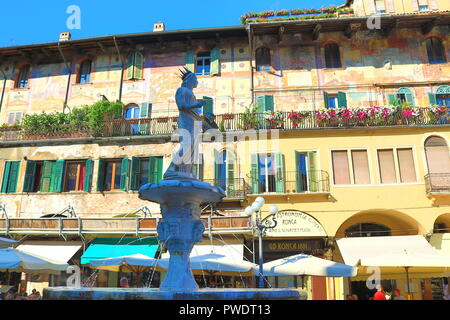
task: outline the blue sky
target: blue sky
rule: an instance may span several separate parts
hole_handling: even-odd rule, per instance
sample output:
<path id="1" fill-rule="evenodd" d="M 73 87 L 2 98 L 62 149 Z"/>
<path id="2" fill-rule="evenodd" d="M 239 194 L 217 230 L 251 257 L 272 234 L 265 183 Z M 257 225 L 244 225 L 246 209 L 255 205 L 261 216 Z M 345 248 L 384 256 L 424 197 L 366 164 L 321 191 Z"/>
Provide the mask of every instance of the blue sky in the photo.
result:
<path id="1" fill-rule="evenodd" d="M 318 8 L 322 6 L 341 5 L 345 0 L 223 0 L 196 1 L 176 0 L 126 0 L 122 1 L 112 0 L 28 0 L 14 1 L 9 0 L 2 3 L 0 14 L 0 47 L 40 43 L 57 41 L 61 31 L 71 31 L 73 39 L 120 34 L 135 33 L 152 31 L 154 21 L 164 21 L 168 30 L 230 26 L 240 25 L 240 17 L 243 13 L 270 10 L 305 8 Z M 68 30 L 67 21 L 70 15 L 65 12 L 70 5 L 77 5 L 81 11 L 81 30 Z"/>

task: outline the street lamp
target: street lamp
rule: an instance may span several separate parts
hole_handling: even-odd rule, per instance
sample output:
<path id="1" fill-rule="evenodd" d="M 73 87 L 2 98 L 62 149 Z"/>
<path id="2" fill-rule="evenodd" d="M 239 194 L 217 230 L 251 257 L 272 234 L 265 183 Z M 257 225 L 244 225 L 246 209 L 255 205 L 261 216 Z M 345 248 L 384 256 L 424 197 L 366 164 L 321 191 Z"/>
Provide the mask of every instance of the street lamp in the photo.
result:
<path id="1" fill-rule="evenodd" d="M 269 210 L 269 214 L 266 218 L 262 219 L 261 210 L 262 206 L 266 203 L 263 197 L 258 197 L 252 204 L 245 209 L 245 213 L 249 216 L 251 216 L 256 212 L 255 222 L 255 226 L 258 230 L 259 244 L 259 273 L 258 288 L 264 288 L 263 260 L 263 250 L 262 239 L 266 234 L 266 230 L 275 228 L 277 226 L 277 222 L 275 216 L 278 212 L 278 207 L 275 205 L 270 206 Z"/>

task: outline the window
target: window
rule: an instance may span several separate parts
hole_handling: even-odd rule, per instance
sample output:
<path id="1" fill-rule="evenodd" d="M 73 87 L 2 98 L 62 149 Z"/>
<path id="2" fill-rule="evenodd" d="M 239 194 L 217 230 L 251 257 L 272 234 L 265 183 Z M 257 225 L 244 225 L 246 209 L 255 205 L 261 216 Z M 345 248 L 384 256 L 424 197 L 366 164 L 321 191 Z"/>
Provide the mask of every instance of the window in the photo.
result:
<path id="1" fill-rule="evenodd" d="M 324 102 L 325 108 L 347 108 L 347 102 L 346 93 L 344 92 L 339 92 L 336 94 L 329 94 L 328 92 L 324 92 L 323 94 L 324 98 Z"/>
<path id="2" fill-rule="evenodd" d="M 227 196 L 231 196 L 228 193 L 234 191 L 234 187 L 235 183 L 234 179 L 235 177 L 235 157 L 233 151 L 228 150 L 218 153 L 220 152 L 215 151 L 215 185 L 220 186 L 223 190 L 227 191 L 227 195 Z"/>
<path id="3" fill-rule="evenodd" d="M 131 163 L 131 169 L 130 190 L 138 190 L 142 186 L 149 183 L 157 183 L 161 181 L 163 177 L 163 157 L 150 157 L 146 158 L 138 157 L 133 157 Z"/>
<path id="4" fill-rule="evenodd" d="M 23 192 L 31 193 L 30 192 L 34 193 L 40 191 L 41 187 L 41 183 L 43 171 L 44 161 L 27 161 L 26 168 L 23 190 Z"/>
<path id="5" fill-rule="evenodd" d="M 378 160 L 380 175 L 380 181 L 382 184 L 399 183 L 404 183 L 417 182 L 416 177 L 415 166 L 413 156 L 412 148 L 399 148 L 397 149 L 382 149 L 377 151 L 378 156 Z"/>
<path id="6" fill-rule="evenodd" d="M 99 159 L 99 164 L 97 186 L 97 191 L 115 191 L 120 190 L 125 191 L 129 188 L 127 187 L 128 182 L 129 160 L 125 158 L 126 159 Z"/>
<path id="7" fill-rule="evenodd" d="M 441 40 L 435 37 L 431 37 L 426 40 L 426 45 L 429 62 L 431 64 L 436 64 L 445 63 L 446 61 L 444 50 L 444 48 Z"/>
<path id="8" fill-rule="evenodd" d="M 79 191 L 85 191 L 85 181 L 87 172 L 87 168 L 86 161 L 67 161 L 66 164 L 65 171 L 64 192 Z"/>
<path id="9" fill-rule="evenodd" d="M 134 104 L 129 104 L 125 109 L 125 113 L 124 118 L 127 119 L 135 119 L 140 117 L 140 108 L 138 105 Z"/>
<path id="10" fill-rule="evenodd" d="M 337 44 L 328 44 L 324 47 L 325 57 L 325 62 L 326 68 L 342 68 L 341 61 L 339 47 Z"/>
<path id="11" fill-rule="evenodd" d="M 370 177 L 368 161 L 367 150 L 351 150 L 349 159 L 349 152 L 346 150 L 342 151 L 332 151 L 332 160 L 334 180 L 334 185 L 345 184 L 371 184 Z M 350 172 L 350 168 L 352 168 L 352 172 Z"/>
<path id="12" fill-rule="evenodd" d="M 259 71 L 264 71 L 269 72 L 271 69 L 271 58 L 270 49 L 266 47 L 261 47 L 256 50 L 256 55 L 255 53 L 256 59 L 256 70 Z"/>
<path id="13" fill-rule="evenodd" d="M 143 77 L 144 58 L 142 54 L 138 51 L 134 51 L 129 54 L 127 60 L 127 68 L 126 79 L 129 80 L 133 80 L 142 79 Z"/>
<path id="14" fill-rule="evenodd" d="M 285 193 L 284 168 L 283 157 L 281 153 L 269 154 L 252 154 L 252 185 L 253 193 L 257 194 L 260 193 L 270 193 L 274 192 L 281 193 Z"/>
<path id="15" fill-rule="evenodd" d="M 30 65 L 28 64 L 26 65 L 25 65 L 19 69 L 18 77 L 15 86 L 15 88 L 27 88 L 30 74 Z"/>
<path id="16" fill-rule="evenodd" d="M 24 112 L 12 112 L 8 114 L 8 117 L 7 124 L 11 126 L 13 125 L 20 124 L 22 119 L 23 113 Z"/>
<path id="17" fill-rule="evenodd" d="M 196 59 L 196 72 L 195 70 L 196 75 L 209 75 L 211 70 L 211 52 L 209 51 L 202 51 L 197 54 Z"/>
<path id="18" fill-rule="evenodd" d="M 414 95 L 411 89 L 406 87 L 401 87 L 403 88 L 399 88 L 395 94 L 389 94 L 388 96 L 388 100 L 389 104 L 402 104 L 406 103 L 410 105 L 411 106 L 415 106 Z"/>
<path id="19" fill-rule="evenodd" d="M 444 106 L 442 107 L 450 108 L 450 86 L 448 85 L 440 85 L 437 90 L 435 94 L 431 93 L 428 94 L 430 104 L 435 105 Z"/>
<path id="20" fill-rule="evenodd" d="M 3 176 L 1 189 L 1 193 L 16 193 L 19 172 L 20 166 L 20 161 L 6 161 L 5 164 L 3 172 Z"/>
<path id="21" fill-rule="evenodd" d="M 391 234 L 391 229 L 383 225 L 375 223 L 360 223 L 354 225 L 350 227 L 345 230 L 345 237 L 367 237 L 386 236 L 390 236 Z"/>
<path id="22" fill-rule="evenodd" d="M 425 151 L 428 169 L 428 174 L 445 173 L 450 173 L 450 159 L 448 147 L 446 141 L 442 138 L 437 136 L 433 136 L 428 138 L 425 142 Z"/>
<path id="23" fill-rule="evenodd" d="M 88 83 L 90 83 L 90 77 L 91 73 L 92 61 L 90 60 L 86 60 L 81 63 L 77 82 L 81 84 Z"/>
<path id="24" fill-rule="evenodd" d="M 382 14 L 386 13 L 385 3 L 384 0 L 375 0 L 375 4 L 376 10 L 377 13 Z"/>
<path id="25" fill-rule="evenodd" d="M 429 9 L 428 0 L 418 0 L 417 2 L 418 8 L 419 6 L 419 11 L 429 11 Z"/>

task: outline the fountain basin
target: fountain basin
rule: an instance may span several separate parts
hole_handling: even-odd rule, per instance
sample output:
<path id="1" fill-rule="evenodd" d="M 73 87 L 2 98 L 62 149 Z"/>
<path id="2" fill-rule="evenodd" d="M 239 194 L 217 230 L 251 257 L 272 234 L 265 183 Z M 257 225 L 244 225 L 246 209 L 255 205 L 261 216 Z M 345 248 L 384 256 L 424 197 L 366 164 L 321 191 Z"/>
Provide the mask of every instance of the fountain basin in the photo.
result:
<path id="1" fill-rule="evenodd" d="M 64 287 L 53 287 L 43 289 L 43 299 L 46 300 L 307 300 L 307 293 L 293 289 L 266 289 L 246 288 L 238 289 L 226 288 L 202 289 L 193 291 L 181 290 L 162 290 L 155 288 L 84 288 L 76 289 Z"/>

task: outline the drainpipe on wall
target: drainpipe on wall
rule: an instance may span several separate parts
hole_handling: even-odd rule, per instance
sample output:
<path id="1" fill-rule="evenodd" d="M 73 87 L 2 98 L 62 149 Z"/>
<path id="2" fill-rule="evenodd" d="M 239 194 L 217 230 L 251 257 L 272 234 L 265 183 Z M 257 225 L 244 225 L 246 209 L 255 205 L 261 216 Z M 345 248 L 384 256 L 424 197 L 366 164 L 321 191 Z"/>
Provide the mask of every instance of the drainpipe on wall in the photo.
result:
<path id="1" fill-rule="evenodd" d="M 66 60 L 60 47 L 60 41 L 58 41 L 58 47 L 60 54 L 63 59 L 65 65 L 68 70 L 69 75 L 68 78 L 67 86 L 66 90 L 65 99 L 63 107 L 63 114 L 67 106 L 69 90 L 70 86 L 72 70 L 73 61 L 70 66 L 68 65 Z"/>
<path id="2" fill-rule="evenodd" d="M 114 36 L 113 38 L 116 49 L 121 63 L 121 75 L 119 93 L 119 97 L 118 101 L 121 102 L 122 96 L 123 83 L 124 73 L 124 65 L 121 53 L 120 52 L 119 48 L 116 41 L 116 37 Z"/>
<path id="3" fill-rule="evenodd" d="M 0 69 L 0 71 L 2 74 L 4 78 L 4 81 L 1 95 L 0 100 L 0 112 L 1 112 L 3 100 L 6 86 L 7 78 L 7 77 L 4 71 L 2 70 L 4 69 Z"/>
<path id="4" fill-rule="evenodd" d="M 250 103 L 254 104 L 255 102 L 254 82 L 254 78 L 253 61 L 253 32 L 251 28 L 251 24 L 248 24 L 246 27 L 247 33 L 248 31 L 249 42 L 250 56 L 250 60 L 251 82 L 251 96 L 252 102 Z"/>

